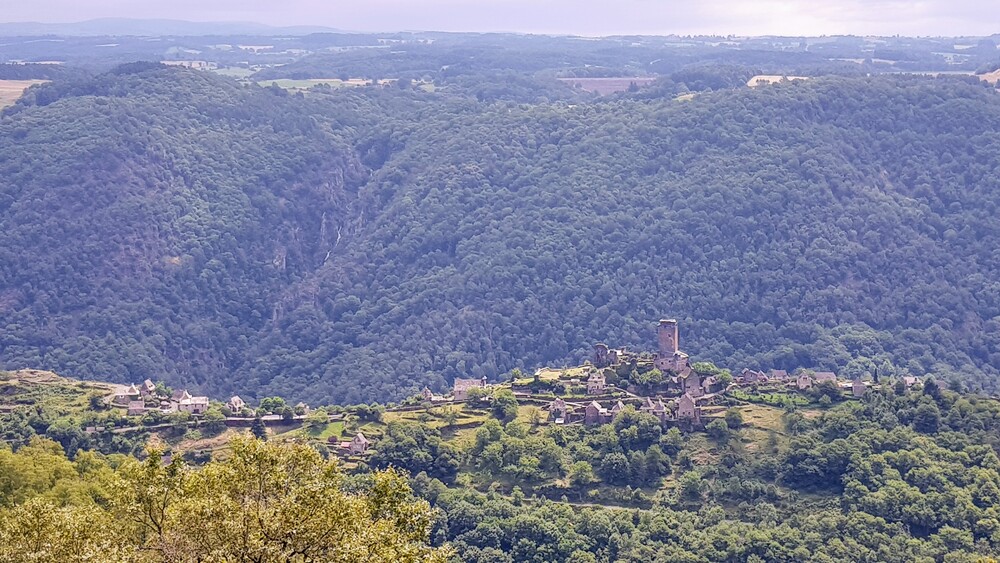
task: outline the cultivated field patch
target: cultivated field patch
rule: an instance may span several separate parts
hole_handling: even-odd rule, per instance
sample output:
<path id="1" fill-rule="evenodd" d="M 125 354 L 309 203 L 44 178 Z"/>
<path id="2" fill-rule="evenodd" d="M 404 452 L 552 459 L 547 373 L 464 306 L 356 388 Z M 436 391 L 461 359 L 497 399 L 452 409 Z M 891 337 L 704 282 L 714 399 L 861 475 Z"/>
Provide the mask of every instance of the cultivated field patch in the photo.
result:
<path id="1" fill-rule="evenodd" d="M 0 108 L 11 105 L 18 99 L 19 99 L 26 89 L 33 85 L 48 82 L 45 80 L 0 80 Z"/>
<path id="2" fill-rule="evenodd" d="M 996 86 L 1000 85 L 1000 68 L 991 72 L 979 75 L 978 75 L 980 79 Z"/>
<path id="3" fill-rule="evenodd" d="M 787 81 L 800 80 L 806 80 L 810 77 L 800 76 L 770 75 L 756 75 L 747 81 L 747 86 L 754 87 Z"/>
<path id="4" fill-rule="evenodd" d="M 647 85 L 655 81 L 659 77 L 614 77 L 612 78 L 560 78 L 561 81 L 589 92 L 593 92 L 602 95 L 607 95 L 618 92 L 624 92 L 628 90 L 633 83 L 639 87 Z"/>
<path id="5" fill-rule="evenodd" d="M 772 431 L 783 432 L 783 424 L 782 420 L 783 410 L 774 407 L 762 405 L 747 405 L 739 408 L 745 423 L 750 426 Z"/>
<path id="6" fill-rule="evenodd" d="M 318 78 L 316 79 L 282 79 L 258 81 L 259 85 L 266 87 L 273 85 L 289 90 L 307 90 L 315 86 L 322 85 L 326 85 L 335 88 L 366 86 L 372 81 L 359 78 L 352 78 L 347 80 L 343 80 L 335 78 Z M 378 85 L 386 85 L 395 82 L 391 79 L 379 80 Z"/>

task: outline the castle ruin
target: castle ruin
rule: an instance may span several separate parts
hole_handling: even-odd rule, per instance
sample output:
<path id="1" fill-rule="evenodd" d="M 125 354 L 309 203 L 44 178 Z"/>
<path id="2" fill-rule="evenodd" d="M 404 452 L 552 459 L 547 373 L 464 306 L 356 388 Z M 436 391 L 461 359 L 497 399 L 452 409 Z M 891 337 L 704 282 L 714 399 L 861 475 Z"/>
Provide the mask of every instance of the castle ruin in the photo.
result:
<path id="1" fill-rule="evenodd" d="M 673 319 L 661 319 L 657 328 L 658 350 L 654 358 L 654 366 L 661 371 L 669 371 L 679 374 L 683 374 L 690 369 L 688 355 L 679 349 L 679 329 L 677 321 Z"/>

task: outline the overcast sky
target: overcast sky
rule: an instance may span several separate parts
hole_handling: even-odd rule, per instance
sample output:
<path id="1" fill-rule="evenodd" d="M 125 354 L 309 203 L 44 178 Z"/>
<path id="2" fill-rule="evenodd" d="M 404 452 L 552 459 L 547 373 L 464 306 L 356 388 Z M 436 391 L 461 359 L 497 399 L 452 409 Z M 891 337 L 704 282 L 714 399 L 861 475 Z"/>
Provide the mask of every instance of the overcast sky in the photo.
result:
<path id="1" fill-rule="evenodd" d="M 108 17 L 183 19 L 193 21 L 250 21 L 275 25 L 321 25 L 356 31 L 436 30 L 449 31 L 505 31 L 580 35 L 659 34 L 820 35 L 824 34 L 929 35 L 989 35 L 1000 31 L 1000 0 L 352 0 L 1 0 L 0 21 L 70 22 Z"/>

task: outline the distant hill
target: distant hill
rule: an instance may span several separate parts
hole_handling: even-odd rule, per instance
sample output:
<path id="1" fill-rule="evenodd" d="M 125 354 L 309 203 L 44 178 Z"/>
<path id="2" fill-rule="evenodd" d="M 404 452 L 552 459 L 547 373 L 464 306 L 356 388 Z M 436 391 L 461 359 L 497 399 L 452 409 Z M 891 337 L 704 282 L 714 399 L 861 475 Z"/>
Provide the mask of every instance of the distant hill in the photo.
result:
<path id="1" fill-rule="evenodd" d="M 336 31 L 332 28 L 320 26 L 296 26 L 280 27 L 251 22 L 198 22 L 181 20 L 159 19 L 102 18 L 70 23 L 14 22 L 0 23 L 0 36 L 25 36 L 48 35 L 83 36 L 191 36 L 214 35 L 272 35 L 277 34 L 300 35 Z"/>
<path id="2" fill-rule="evenodd" d="M 35 90 L 0 121 L 0 360 L 8 367 L 38 367 L 76 376 L 129 382 L 150 377 L 216 395 L 283 395 L 292 400 L 355 402 L 399 398 L 427 385 L 441 391 L 456 377 L 499 377 L 512 368 L 583 361 L 595 340 L 650 349 L 655 321 L 666 314 L 680 319 L 682 348 L 730 368 L 822 368 L 848 375 L 932 372 L 976 386 L 994 387 L 1000 363 L 1000 185 L 1000 97 L 973 78 L 824 78 L 687 97 L 623 97 L 588 103 L 485 104 L 457 96 L 398 89 L 316 90 L 297 96 L 191 71 L 134 65 L 91 80 L 59 81 Z"/>

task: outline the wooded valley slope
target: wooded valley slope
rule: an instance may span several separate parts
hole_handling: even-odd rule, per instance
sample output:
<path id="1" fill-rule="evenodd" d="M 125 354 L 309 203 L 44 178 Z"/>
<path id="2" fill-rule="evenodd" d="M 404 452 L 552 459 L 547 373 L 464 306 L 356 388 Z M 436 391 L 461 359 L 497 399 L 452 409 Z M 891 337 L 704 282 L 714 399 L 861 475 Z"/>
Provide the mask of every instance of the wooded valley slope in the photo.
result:
<path id="1" fill-rule="evenodd" d="M 595 340 L 650 348 L 655 320 L 667 314 L 684 322 L 683 349 L 729 367 L 824 368 L 850 373 L 933 372 L 992 387 L 1000 364 L 1000 226 L 996 172 L 1000 167 L 1000 97 L 974 80 L 893 77 L 817 79 L 762 88 L 699 94 L 687 101 L 626 95 L 587 103 L 489 104 L 444 94 L 386 89 L 313 90 L 303 96 L 192 71 L 133 64 L 97 78 L 57 81 L 35 89 L 0 120 L 0 343 L 4 366 L 54 369 L 68 375 L 126 381 L 151 377 L 211 392 L 345 402 L 396 399 L 427 385 L 440 390 L 457 376 L 494 378 L 513 368 L 581 361 Z"/>

